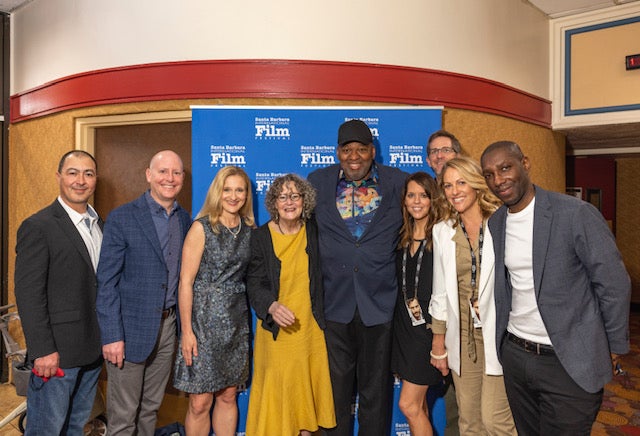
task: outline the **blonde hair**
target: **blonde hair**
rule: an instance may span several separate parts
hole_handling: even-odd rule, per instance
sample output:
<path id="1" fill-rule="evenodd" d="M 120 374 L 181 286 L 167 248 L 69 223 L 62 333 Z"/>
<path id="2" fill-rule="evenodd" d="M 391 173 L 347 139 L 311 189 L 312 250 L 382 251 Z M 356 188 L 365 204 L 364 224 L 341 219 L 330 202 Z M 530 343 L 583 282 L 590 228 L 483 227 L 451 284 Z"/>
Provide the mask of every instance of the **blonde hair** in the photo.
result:
<path id="1" fill-rule="evenodd" d="M 461 156 L 446 162 L 438 178 L 438 184 L 440 188 L 440 196 L 438 200 L 439 208 L 442 214 L 441 220 L 455 220 L 454 227 L 457 226 L 458 217 L 458 213 L 449 202 L 446 198 L 443 186 L 444 175 L 448 169 L 455 169 L 470 187 L 476 191 L 477 197 L 477 201 L 484 219 L 489 218 L 502 203 L 490 190 L 487 185 L 479 165 L 475 160 L 469 157 Z"/>
<path id="2" fill-rule="evenodd" d="M 233 176 L 239 176 L 244 180 L 247 193 L 245 202 L 239 212 L 239 214 L 244 224 L 248 227 L 255 227 L 252 198 L 252 189 L 251 182 L 245 171 L 238 167 L 234 166 L 226 166 L 218 171 L 208 190 L 202 207 L 195 218 L 208 217 L 212 229 L 214 233 L 219 233 L 220 230 L 218 224 L 223 211 L 221 200 L 225 182 L 228 177 Z"/>
<path id="3" fill-rule="evenodd" d="M 409 183 L 413 181 L 420 186 L 424 190 L 431 202 L 425 227 L 425 233 L 427 248 L 432 249 L 432 227 L 438 220 L 438 209 L 436 206 L 436 201 L 441 193 L 437 183 L 429 174 L 420 171 L 413 174 L 408 177 L 405 182 L 401 199 L 402 203 L 403 225 L 400 232 L 400 238 L 399 247 L 402 248 L 407 246 L 411 243 L 415 221 L 407 209 L 405 202 Z"/>

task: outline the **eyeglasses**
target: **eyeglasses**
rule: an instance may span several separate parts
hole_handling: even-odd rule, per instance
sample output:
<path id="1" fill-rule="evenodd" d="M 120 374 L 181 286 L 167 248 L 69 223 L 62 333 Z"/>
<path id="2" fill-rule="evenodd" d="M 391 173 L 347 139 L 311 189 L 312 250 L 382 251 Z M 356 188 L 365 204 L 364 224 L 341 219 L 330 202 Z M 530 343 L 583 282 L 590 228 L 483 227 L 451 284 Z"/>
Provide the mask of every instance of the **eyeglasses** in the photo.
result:
<path id="1" fill-rule="evenodd" d="M 301 199 L 302 195 L 298 193 L 293 193 L 289 194 L 282 194 L 278 196 L 277 197 L 277 201 L 281 203 L 285 203 L 288 200 L 295 202 Z"/>
<path id="2" fill-rule="evenodd" d="M 455 151 L 453 148 L 449 147 L 444 147 L 440 148 L 429 149 L 427 153 L 431 156 L 435 156 L 439 153 L 446 154 L 454 153 Z"/>

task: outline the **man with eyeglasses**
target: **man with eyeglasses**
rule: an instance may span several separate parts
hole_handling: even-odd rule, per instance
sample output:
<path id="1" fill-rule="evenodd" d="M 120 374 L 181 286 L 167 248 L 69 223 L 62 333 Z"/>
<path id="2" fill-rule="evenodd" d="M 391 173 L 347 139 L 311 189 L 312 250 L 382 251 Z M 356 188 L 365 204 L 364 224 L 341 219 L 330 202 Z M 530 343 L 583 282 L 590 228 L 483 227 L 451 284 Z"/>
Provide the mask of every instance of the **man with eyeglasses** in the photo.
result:
<path id="1" fill-rule="evenodd" d="M 397 246 L 399 233 L 402 223 L 401 200 L 404 183 L 408 175 L 398 169 L 375 163 L 375 149 L 370 128 L 362 120 L 349 120 L 341 125 L 338 132 L 337 156 L 340 163 L 311 172 L 308 179 L 317 191 L 316 217 L 319 230 L 319 246 L 325 295 L 326 339 L 334 398 L 337 427 L 326 432 L 330 435 L 348 436 L 352 433 L 351 410 L 355 384 L 359 393 L 358 419 L 360 436 L 385 436 L 389 435 L 392 392 L 392 381 L 390 367 L 391 343 L 391 328 L 397 291 L 394 250 Z"/>
<path id="2" fill-rule="evenodd" d="M 427 147 L 427 162 L 434 172 L 437 177 L 440 174 L 446 162 L 461 155 L 461 145 L 457 138 L 452 134 L 444 130 L 439 130 L 431 135 L 428 140 Z"/>

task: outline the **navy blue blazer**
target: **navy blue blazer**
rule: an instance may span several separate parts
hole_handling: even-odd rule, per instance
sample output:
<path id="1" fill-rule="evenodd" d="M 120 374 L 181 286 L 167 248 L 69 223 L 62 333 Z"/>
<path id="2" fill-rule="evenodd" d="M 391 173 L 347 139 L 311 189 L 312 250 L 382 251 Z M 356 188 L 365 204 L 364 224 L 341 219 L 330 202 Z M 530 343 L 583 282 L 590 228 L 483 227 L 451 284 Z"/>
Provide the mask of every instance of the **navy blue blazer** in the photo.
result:
<path id="1" fill-rule="evenodd" d="M 307 178 L 317 191 L 317 202 L 315 211 L 319 232 L 319 244 L 325 295 L 325 320 L 342 323 L 349 323 L 354 317 L 357 308 L 360 318 L 367 327 L 386 323 L 392 320 L 397 293 L 397 285 L 395 265 L 395 252 L 402 223 L 401 200 L 403 187 L 408 174 L 396 168 L 377 164 L 379 188 L 382 194 L 382 200 L 371 223 L 361 237 L 357 239 L 351 234 L 339 213 L 336 206 L 336 189 L 341 165 L 337 164 L 314 171 Z"/>
<path id="2" fill-rule="evenodd" d="M 98 283 L 97 310 L 101 333 L 101 340 L 103 345 L 123 340 L 125 344 L 125 357 L 127 361 L 137 363 L 145 361 L 155 346 L 158 335 L 168 283 L 168 271 L 149 207 L 144 195 L 133 201 L 113 210 L 106 221 L 100 259 L 97 273 Z M 179 206 L 177 212 L 181 224 L 180 247 L 191 224 L 190 215 Z"/>
<path id="3" fill-rule="evenodd" d="M 15 281 L 15 294 L 26 342 L 29 359 L 33 360 L 55 352 L 59 353 L 61 369 L 83 366 L 96 362 L 101 357 L 100 334 L 95 309 L 97 284 L 95 272 L 84 241 L 62 205 L 56 199 L 52 204 L 25 220 L 18 229 L 16 250 Z"/>
<path id="4" fill-rule="evenodd" d="M 533 231 L 533 272 L 538 308 L 558 358 L 570 377 L 587 392 L 597 392 L 612 378 L 611 353 L 623 354 L 629 352 L 629 331 L 630 281 L 613 236 L 602 216 L 592 205 L 565 194 L 550 192 L 536 186 Z M 500 358 L 500 345 L 505 335 L 511 307 L 512 290 L 508 272 L 504 264 L 507 208 L 502 205 L 488 221 L 494 243 L 495 259 L 496 342 Z"/>
<path id="5" fill-rule="evenodd" d="M 251 305 L 260 319 L 262 327 L 271 332 L 275 340 L 279 331 L 279 327 L 268 312 L 270 305 L 279 299 L 281 263 L 274 253 L 273 243 L 267 223 L 253 230 L 251 237 L 251 258 L 247 273 L 247 291 Z M 306 224 L 307 245 L 306 252 L 308 257 L 309 283 L 312 313 L 321 330 L 325 328 L 325 322 L 323 310 L 323 294 L 322 281 L 318 251 L 318 245 L 317 226 L 313 220 L 309 220 Z"/>

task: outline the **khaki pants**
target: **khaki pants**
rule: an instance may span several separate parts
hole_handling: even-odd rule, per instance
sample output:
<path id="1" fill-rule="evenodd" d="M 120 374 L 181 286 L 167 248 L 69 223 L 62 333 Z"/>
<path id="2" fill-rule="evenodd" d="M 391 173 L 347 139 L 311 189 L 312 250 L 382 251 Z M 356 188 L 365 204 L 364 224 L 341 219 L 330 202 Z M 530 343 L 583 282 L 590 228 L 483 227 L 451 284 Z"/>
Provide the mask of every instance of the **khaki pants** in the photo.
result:
<path id="1" fill-rule="evenodd" d="M 461 435 L 517 435 L 506 394 L 503 376 L 486 375 L 484 368 L 484 348 L 481 329 L 477 329 L 474 335 L 477 356 L 476 363 L 469 358 L 467 347 L 467 336 L 466 329 L 463 329 L 461 336 L 461 369 L 460 376 L 452 372 L 459 412 L 459 427 Z"/>

